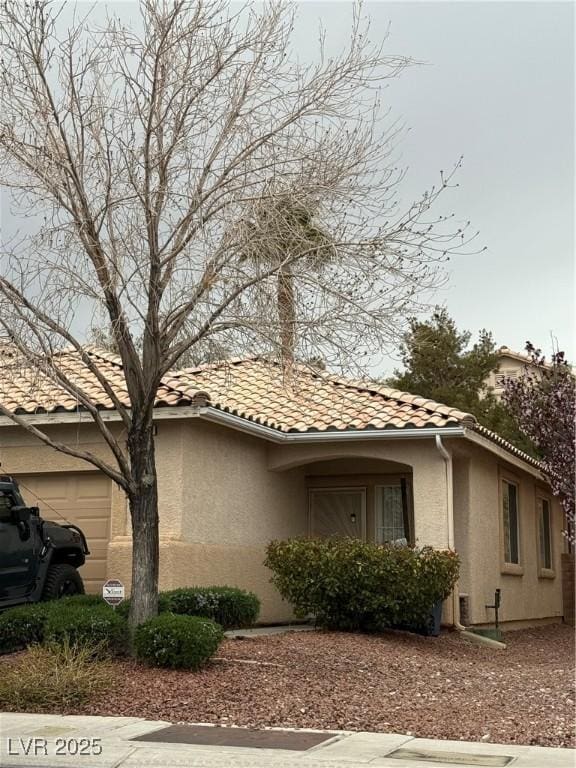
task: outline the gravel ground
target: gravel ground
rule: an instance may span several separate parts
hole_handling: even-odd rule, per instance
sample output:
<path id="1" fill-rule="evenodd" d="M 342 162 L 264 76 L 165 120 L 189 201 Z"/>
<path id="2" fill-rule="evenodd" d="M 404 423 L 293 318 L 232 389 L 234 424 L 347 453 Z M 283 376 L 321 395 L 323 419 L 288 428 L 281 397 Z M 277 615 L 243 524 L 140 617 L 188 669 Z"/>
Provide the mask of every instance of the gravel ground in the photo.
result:
<path id="1" fill-rule="evenodd" d="M 84 709 L 85 714 L 127 715 L 181 722 L 208 722 L 222 725 L 296 727 L 409 733 L 420 737 L 559 746 L 575 746 L 574 631 L 567 626 L 557 625 L 538 629 L 512 632 L 506 635 L 507 651 L 496 651 L 471 644 L 451 632 L 434 639 L 393 632 L 380 636 L 317 632 L 299 633 L 225 641 L 216 658 L 202 672 L 160 671 L 129 662 L 119 662 L 119 687 Z"/>

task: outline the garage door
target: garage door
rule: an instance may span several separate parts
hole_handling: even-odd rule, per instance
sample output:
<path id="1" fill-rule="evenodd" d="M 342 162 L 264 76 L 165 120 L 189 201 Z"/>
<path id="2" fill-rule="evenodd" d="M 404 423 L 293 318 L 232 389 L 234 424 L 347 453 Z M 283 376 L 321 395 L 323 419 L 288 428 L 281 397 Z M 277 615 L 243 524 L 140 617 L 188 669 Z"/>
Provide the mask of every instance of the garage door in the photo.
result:
<path id="1" fill-rule="evenodd" d="M 97 472 L 88 472 L 73 474 L 25 475 L 17 476 L 23 496 L 29 505 L 39 506 L 43 518 L 61 523 L 73 523 L 82 529 L 86 537 L 91 554 L 80 571 L 87 592 L 100 592 L 103 583 L 106 579 L 107 546 L 110 536 L 111 482 L 105 475 Z"/>

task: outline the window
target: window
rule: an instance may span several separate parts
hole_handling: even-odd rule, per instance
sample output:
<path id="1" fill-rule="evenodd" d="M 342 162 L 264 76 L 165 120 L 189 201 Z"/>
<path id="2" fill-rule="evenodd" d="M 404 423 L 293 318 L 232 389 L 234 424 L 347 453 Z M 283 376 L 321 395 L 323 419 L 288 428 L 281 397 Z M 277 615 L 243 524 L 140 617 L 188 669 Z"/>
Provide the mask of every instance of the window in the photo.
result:
<path id="1" fill-rule="evenodd" d="M 512 564 L 520 564 L 519 547 L 519 525 L 518 502 L 518 486 L 514 483 L 505 480 L 502 481 L 503 511 L 504 553 L 505 563 Z"/>
<path id="2" fill-rule="evenodd" d="M 7 496 L 0 492 L 0 521 L 5 523 L 11 521 L 11 516 L 10 512 L 12 504 L 10 497 Z"/>
<path id="3" fill-rule="evenodd" d="M 408 541 L 410 537 L 407 522 L 407 514 L 405 498 L 405 494 L 401 485 L 376 486 L 376 540 L 379 544 L 395 542 L 402 540 Z"/>
<path id="4" fill-rule="evenodd" d="M 537 505 L 539 532 L 539 561 L 541 569 L 552 570 L 553 566 L 552 559 L 551 527 L 551 516 L 550 501 L 542 497 L 537 497 Z"/>
<path id="5" fill-rule="evenodd" d="M 505 387 L 506 379 L 513 379 L 518 378 L 518 372 L 515 370 L 507 370 L 495 374 L 495 382 L 496 388 L 501 389 Z"/>
<path id="6" fill-rule="evenodd" d="M 499 388 L 503 388 L 505 384 L 506 375 L 501 373 L 495 375 L 495 379 L 496 387 Z"/>

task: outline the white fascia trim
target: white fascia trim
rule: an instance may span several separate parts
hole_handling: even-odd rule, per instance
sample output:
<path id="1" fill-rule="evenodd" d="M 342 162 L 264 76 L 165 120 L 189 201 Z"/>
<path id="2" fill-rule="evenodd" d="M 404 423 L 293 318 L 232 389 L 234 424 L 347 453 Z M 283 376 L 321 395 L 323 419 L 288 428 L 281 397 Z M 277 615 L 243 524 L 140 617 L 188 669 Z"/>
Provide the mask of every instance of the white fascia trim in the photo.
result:
<path id="1" fill-rule="evenodd" d="M 63 412 L 43 414 L 18 414 L 19 419 L 30 425 L 38 426 L 43 425 L 47 426 L 65 424 L 95 424 L 89 412 L 84 411 L 76 412 Z M 154 412 L 154 421 L 171 419 L 199 417 L 203 409 L 199 406 L 190 405 L 190 406 L 171 407 L 167 406 L 156 408 Z M 115 410 L 103 410 L 99 412 L 103 422 L 122 422 L 121 415 Z M 0 427 L 17 427 L 22 425 L 6 416 L 0 416 Z"/>
<path id="2" fill-rule="evenodd" d="M 342 441 L 405 439 L 421 439 L 439 436 L 444 437 L 464 437 L 496 455 L 503 460 L 527 472 L 537 478 L 542 479 L 542 473 L 535 467 L 472 430 L 462 427 L 399 428 L 395 430 L 357 430 L 302 433 L 285 433 L 209 406 L 160 407 L 154 410 L 154 421 L 197 417 L 257 436 L 275 443 L 308 443 Z M 43 426 L 66 424 L 94 424 L 93 419 L 88 412 L 63 412 L 44 414 L 23 414 L 18 417 L 30 425 Z M 117 410 L 99 411 L 103 422 L 121 422 L 121 418 Z M 12 427 L 21 425 L 6 416 L 0 416 L 0 427 Z"/>
<path id="3" fill-rule="evenodd" d="M 309 443 L 343 441 L 354 441 L 398 439 L 432 438 L 438 435 L 449 437 L 455 437 L 464 436 L 465 431 L 463 427 L 400 428 L 393 430 L 374 429 L 318 432 L 290 433 L 281 432 L 273 428 L 253 422 L 241 417 L 210 407 L 205 407 L 200 414 L 202 419 L 225 426 L 263 438 L 276 443 Z"/>
<path id="4" fill-rule="evenodd" d="M 522 470 L 541 480 L 543 479 L 542 472 L 531 464 L 516 456 L 494 442 L 470 429 L 464 429 L 464 437 L 474 443 L 489 451 L 499 457 L 501 460 L 513 465 Z"/>

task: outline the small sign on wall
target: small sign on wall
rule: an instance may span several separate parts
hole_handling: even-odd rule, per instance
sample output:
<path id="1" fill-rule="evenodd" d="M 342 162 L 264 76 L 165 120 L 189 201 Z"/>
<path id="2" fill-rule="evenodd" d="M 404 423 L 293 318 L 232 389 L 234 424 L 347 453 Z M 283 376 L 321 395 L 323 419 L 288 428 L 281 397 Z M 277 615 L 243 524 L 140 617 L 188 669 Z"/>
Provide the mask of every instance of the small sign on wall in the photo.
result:
<path id="1" fill-rule="evenodd" d="M 122 582 L 115 579 L 111 579 L 106 581 L 102 589 L 102 597 L 109 605 L 114 606 L 118 605 L 125 600 L 125 588 Z"/>

